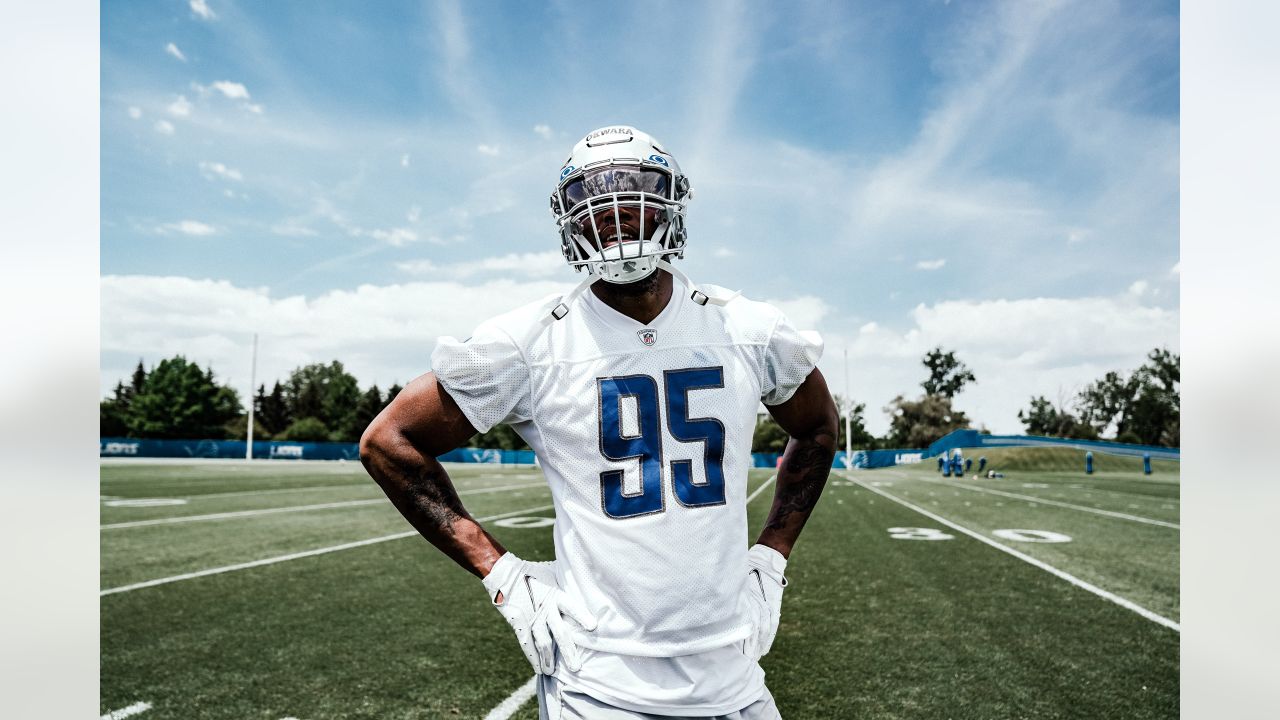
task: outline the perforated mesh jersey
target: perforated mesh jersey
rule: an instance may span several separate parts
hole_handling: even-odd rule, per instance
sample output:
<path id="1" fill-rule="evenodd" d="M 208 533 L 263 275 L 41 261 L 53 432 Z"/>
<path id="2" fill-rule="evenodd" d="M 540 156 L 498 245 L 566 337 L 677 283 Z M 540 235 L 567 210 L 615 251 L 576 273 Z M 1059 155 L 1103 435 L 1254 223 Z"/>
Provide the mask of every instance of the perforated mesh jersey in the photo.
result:
<path id="1" fill-rule="evenodd" d="M 746 571 L 747 528 L 745 508 L 751 439 L 759 403 L 776 404 L 787 400 L 813 369 L 823 349 L 817 334 L 799 333 L 774 306 L 737 297 L 723 306 L 693 304 L 679 285 L 669 306 L 652 322 L 644 326 L 606 306 L 591 293 L 581 295 L 565 318 L 542 328 L 539 323 L 555 300 L 550 298 L 484 322 L 466 343 L 443 337 L 431 359 L 438 378 L 478 431 L 509 422 L 534 449 L 546 475 L 556 507 L 555 544 L 558 570 L 564 591 L 579 595 L 600 621 L 596 631 L 579 636 L 581 645 L 606 652 L 645 656 L 687 655 L 729 645 L 747 636 L 749 618 L 738 604 Z M 704 285 L 707 294 L 730 295 L 722 289 Z"/>

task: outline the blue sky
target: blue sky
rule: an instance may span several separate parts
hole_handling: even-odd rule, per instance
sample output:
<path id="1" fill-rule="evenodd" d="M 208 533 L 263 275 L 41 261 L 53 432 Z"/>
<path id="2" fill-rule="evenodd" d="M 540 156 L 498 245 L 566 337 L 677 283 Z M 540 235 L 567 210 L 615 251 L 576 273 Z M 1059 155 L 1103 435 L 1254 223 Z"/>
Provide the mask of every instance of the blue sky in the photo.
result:
<path id="1" fill-rule="evenodd" d="M 1177 3 L 1106 2 L 724 3 L 307 3 L 166 2 L 102 3 L 101 183 L 102 383 L 104 393 L 136 363 L 183 353 L 247 390 L 250 334 L 261 333 L 258 378 L 268 382 L 307 362 L 342 359 L 363 383 L 402 383 L 429 369 L 429 354 L 439 334 L 465 336 L 484 317 L 572 284 L 546 203 L 560 164 L 577 138 L 598 126 L 626 122 L 651 132 L 678 158 L 697 192 L 689 210 L 690 246 L 683 267 L 693 278 L 770 300 L 828 340 L 822 368 L 837 393 L 848 387 L 877 433 L 888 424 L 881 409 L 895 394 L 919 394 L 920 356 L 935 344 L 957 350 L 979 379 L 956 403 L 995 432 L 1019 432 L 1016 411 L 1034 394 L 1062 401 L 1106 370 L 1134 368 L 1152 346 L 1178 347 L 1179 20 Z"/>

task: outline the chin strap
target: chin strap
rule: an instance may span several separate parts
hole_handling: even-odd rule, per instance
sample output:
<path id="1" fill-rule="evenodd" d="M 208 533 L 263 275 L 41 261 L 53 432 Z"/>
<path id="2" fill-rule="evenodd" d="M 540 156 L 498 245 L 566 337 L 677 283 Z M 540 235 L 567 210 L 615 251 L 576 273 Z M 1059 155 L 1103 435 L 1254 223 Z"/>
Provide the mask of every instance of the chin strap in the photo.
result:
<path id="1" fill-rule="evenodd" d="M 543 327 L 550 325 L 554 321 L 562 319 L 569 311 L 569 306 L 589 287 L 596 282 L 602 280 L 603 276 L 589 273 L 577 286 L 566 295 L 562 296 L 561 300 L 541 322 Z"/>
<path id="2" fill-rule="evenodd" d="M 704 306 L 708 304 L 723 306 L 740 295 L 740 291 L 735 292 L 726 297 L 711 297 L 704 293 L 682 272 L 663 259 L 656 263 L 657 268 L 668 272 L 683 283 L 690 291 L 690 299 L 697 304 Z M 566 295 L 562 297 L 559 303 L 541 321 L 541 326 L 545 327 L 567 315 L 571 304 L 594 283 L 604 279 L 602 275 L 589 274 L 578 285 Z"/>
<path id="3" fill-rule="evenodd" d="M 723 306 L 742 294 L 739 290 L 726 297 L 711 297 L 699 290 L 697 286 L 683 273 L 665 260 L 659 260 L 657 264 L 658 268 L 665 270 L 681 281 L 690 291 L 690 299 L 701 306 L 709 303 L 714 305 Z"/>

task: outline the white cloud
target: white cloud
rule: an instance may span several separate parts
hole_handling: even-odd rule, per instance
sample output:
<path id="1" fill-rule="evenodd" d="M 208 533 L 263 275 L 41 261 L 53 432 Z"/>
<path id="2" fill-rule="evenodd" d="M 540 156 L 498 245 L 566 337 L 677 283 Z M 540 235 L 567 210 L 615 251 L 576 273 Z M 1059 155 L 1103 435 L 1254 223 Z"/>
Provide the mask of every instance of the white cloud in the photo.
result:
<path id="1" fill-rule="evenodd" d="M 158 120 L 154 125 L 154 129 L 161 134 L 170 135 L 174 134 L 175 130 L 174 126 L 166 120 Z"/>
<path id="2" fill-rule="evenodd" d="M 375 382 L 384 388 L 396 381 L 403 383 L 429 370 L 429 356 L 439 336 L 467 337 L 479 322 L 512 308 L 570 288 L 572 283 L 544 281 L 518 282 L 505 277 L 471 285 L 452 281 L 407 283 L 384 286 L 363 285 L 351 290 L 332 290 L 316 296 L 274 297 L 267 289 L 238 287 L 226 281 L 173 277 L 107 275 L 101 281 L 103 367 L 101 372 L 103 393 L 130 373 L 139 356 L 149 365 L 179 353 L 202 364 L 211 363 L 220 380 L 232 382 L 243 398 L 247 389 L 252 332 L 260 333 L 257 380 L 269 385 L 303 364 L 341 360 L 364 386 Z"/>
<path id="3" fill-rule="evenodd" d="M 402 167 L 409 167 L 410 163 L 410 154 L 403 154 L 400 163 Z"/>
<path id="4" fill-rule="evenodd" d="M 190 115 L 192 104 L 183 95 L 179 95 L 176 100 L 167 107 L 167 111 L 171 114 L 178 117 L 185 117 Z"/>
<path id="5" fill-rule="evenodd" d="M 1164 346 L 1176 351 L 1179 343 L 1179 311 L 1144 304 L 1139 298 L 1125 294 L 1116 297 L 1042 298 L 949 301 L 918 305 L 910 314 L 909 326 L 895 329 L 882 322 L 866 322 L 852 335 L 836 327 L 822 328 L 827 341 L 826 352 L 820 364 L 834 392 L 843 393 L 843 349 L 849 349 L 851 396 L 867 405 L 868 428 L 877 435 L 887 430 L 888 420 L 880 410 L 898 393 L 912 398 L 922 393 L 919 383 L 927 376 L 920 358 L 931 348 L 940 346 L 953 351 L 973 370 L 978 380 L 957 397 L 956 406 L 997 433 L 1019 433 L 1024 429 L 1015 416 L 1035 394 L 1070 400 L 1082 387 L 1110 370 L 1130 371 L 1142 364 L 1149 349 Z"/>
<path id="6" fill-rule="evenodd" d="M 158 227 L 157 230 L 163 234 L 174 232 L 192 236 L 206 236 L 215 234 L 217 231 L 214 227 L 205 223 L 193 220 L 184 220 L 179 222 L 166 224 Z"/>
<path id="7" fill-rule="evenodd" d="M 406 218 L 409 223 L 416 223 L 420 220 L 422 210 L 420 206 L 414 204 L 408 211 Z"/>
<path id="8" fill-rule="evenodd" d="M 803 330 L 811 330 L 820 328 L 823 320 L 833 308 L 821 298 L 815 296 L 805 295 L 793 298 L 780 300 L 776 299 L 768 299 L 767 301 L 782 310 L 792 324 L 797 328 Z"/>
<path id="9" fill-rule="evenodd" d="M 480 153 L 489 156 L 497 156 L 500 152 L 500 148 L 495 145 L 479 144 L 476 149 Z"/>
<path id="10" fill-rule="evenodd" d="M 713 252 L 713 257 L 723 259 L 733 257 L 737 254 L 732 249 L 722 246 L 716 248 Z"/>
<path id="11" fill-rule="evenodd" d="M 538 253 L 518 253 L 442 265 L 426 259 L 398 263 L 396 268 L 411 275 L 430 276 L 453 279 L 467 279 L 480 275 L 497 274 L 530 278 L 551 278 L 566 271 L 566 263 L 563 255 L 558 250 Z"/>
<path id="12" fill-rule="evenodd" d="M 375 239 L 398 247 L 412 242 L 416 242 L 419 238 L 418 234 L 413 230 L 408 228 L 394 228 L 389 230 L 377 229 L 364 232 Z"/>
<path id="13" fill-rule="evenodd" d="M 172 41 L 166 45 L 165 50 L 170 55 L 183 62 L 187 61 L 186 57 L 176 45 Z"/>
<path id="14" fill-rule="evenodd" d="M 216 19 L 217 15 L 210 9 L 205 0 L 189 0 L 189 6 L 194 13 L 206 21 Z"/>
<path id="15" fill-rule="evenodd" d="M 247 103 L 242 106 L 248 111 L 255 114 L 263 114 L 263 107 L 259 104 L 251 103 Z"/>
<path id="16" fill-rule="evenodd" d="M 1128 289 L 1129 296 L 1139 297 L 1143 295 L 1147 292 L 1149 285 L 1147 281 L 1143 280 L 1137 280 L 1130 285 Z"/>
<path id="17" fill-rule="evenodd" d="M 938 259 L 930 260 L 923 260 L 916 263 L 915 268 L 928 271 L 940 269 L 946 264 L 946 260 L 943 257 Z"/>
<path id="18" fill-rule="evenodd" d="M 289 237 L 307 237 L 319 235 L 316 231 L 310 228 L 291 222 L 280 223 L 272 226 L 271 231 L 274 234 Z"/>
<path id="19" fill-rule="evenodd" d="M 533 132 L 535 133 L 544 139 L 551 139 L 553 134 L 552 130 L 548 125 L 542 124 L 538 124 L 533 127 Z"/>
<path id="20" fill-rule="evenodd" d="M 198 164 L 202 174 L 208 178 L 218 177 L 239 182 L 244 179 L 240 171 L 229 167 L 219 162 L 205 162 L 203 161 Z"/>
<path id="21" fill-rule="evenodd" d="M 142 110 L 135 106 L 130 106 L 127 111 L 130 118 L 135 119 L 140 119 L 142 116 Z"/>
<path id="22" fill-rule="evenodd" d="M 250 95 L 245 85 L 235 82 L 223 80 L 212 83 L 211 88 L 221 93 L 226 97 L 232 99 L 241 99 L 248 100 Z"/>
<path id="23" fill-rule="evenodd" d="M 1175 276 L 1180 277 L 1180 261 L 1174 265 L 1170 270 L 1170 274 Z"/>

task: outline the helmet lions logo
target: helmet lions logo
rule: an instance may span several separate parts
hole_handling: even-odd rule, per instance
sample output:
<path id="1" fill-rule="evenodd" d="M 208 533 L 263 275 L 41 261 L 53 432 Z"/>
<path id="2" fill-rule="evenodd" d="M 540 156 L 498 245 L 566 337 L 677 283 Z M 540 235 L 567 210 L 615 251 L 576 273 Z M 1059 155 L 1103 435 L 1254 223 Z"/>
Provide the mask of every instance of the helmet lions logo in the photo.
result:
<path id="1" fill-rule="evenodd" d="M 644 329 L 636 332 L 643 345 L 648 346 L 653 346 L 656 341 L 656 331 L 653 329 Z"/>

